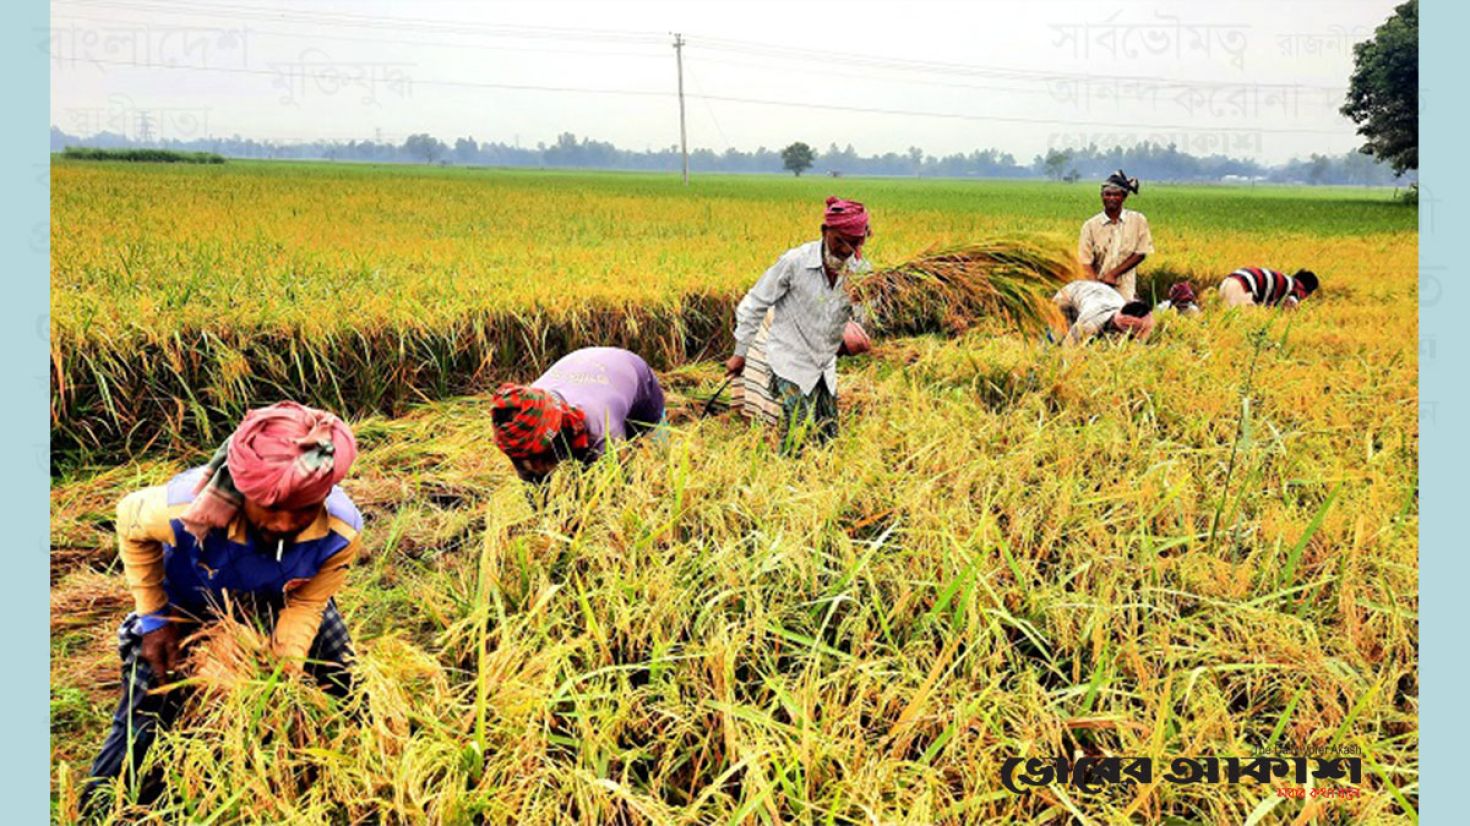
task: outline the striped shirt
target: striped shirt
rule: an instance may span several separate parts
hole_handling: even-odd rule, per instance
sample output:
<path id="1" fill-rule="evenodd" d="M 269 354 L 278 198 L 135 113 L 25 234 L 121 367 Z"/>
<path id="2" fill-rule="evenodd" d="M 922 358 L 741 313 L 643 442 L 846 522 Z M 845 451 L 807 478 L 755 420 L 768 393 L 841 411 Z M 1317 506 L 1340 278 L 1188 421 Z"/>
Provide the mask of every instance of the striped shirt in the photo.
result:
<path id="1" fill-rule="evenodd" d="M 744 358 L 754 341 L 768 309 L 774 309 L 765 354 L 770 370 L 776 375 L 797 385 L 803 394 L 810 394 L 819 380 L 825 379 L 830 392 L 836 396 L 836 359 L 846 321 L 866 314 L 855 308 L 846 290 L 846 275 L 867 270 L 867 262 L 854 258 L 849 262 L 847 272 L 839 275 L 834 284 L 829 282 L 823 265 L 822 240 L 816 240 L 789 250 L 762 275 L 736 308 L 735 355 Z"/>
<path id="2" fill-rule="evenodd" d="M 1238 280 L 1252 296 L 1256 305 L 1275 306 L 1290 296 L 1300 301 L 1306 297 L 1305 287 L 1300 284 L 1292 277 L 1271 269 L 1258 267 L 1244 267 L 1235 271 L 1228 277 Z"/>

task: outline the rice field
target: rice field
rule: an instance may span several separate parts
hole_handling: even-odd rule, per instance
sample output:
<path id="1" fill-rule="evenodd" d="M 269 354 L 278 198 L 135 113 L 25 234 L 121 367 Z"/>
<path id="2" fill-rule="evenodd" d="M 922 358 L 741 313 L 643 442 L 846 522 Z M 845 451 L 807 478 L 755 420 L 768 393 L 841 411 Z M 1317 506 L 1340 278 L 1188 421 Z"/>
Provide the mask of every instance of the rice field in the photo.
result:
<path id="1" fill-rule="evenodd" d="M 75 821 L 79 786 L 117 698 L 116 625 L 128 608 L 109 523 L 118 497 L 201 460 L 242 408 L 296 395 L 352 415 L 363 453 L 345 487 L 366 513 L 366 554 L 338 599 L 357 644 L 359 687 L 344 704 L 273 672 L 250 629 L 228 628 L 202 648 L 198 697 L 151 755 L 168 777 L 166 797 L 149 811 L 119 802 L 117 821 L 236 823 L 1397 823 L 1417 820 L 1417 214 L 1376 191 L 1150 186 L 1128 204 L 1148 214 L 1157 246 L 1140 283 L 1211 285 L 1240 264 L 1314 268 L 1324 285 L 1297 313 L 1221 312 L 1210 295 L 1201 319 L 1165 318 L 1148 346 L 1103 342 L 1068 352 L 994 322 L 931 335 L 888 335 L 869 356 L 842 360 L 842 436 L 796 460 L 775 455 L 763 433 L 737 417 L 692 415 L 719 381 L 734 302 L 781 251 L 814 236 L 822 196 L 834 192 L 869 203 L 876 233 L 865 253 L 879 268 L 958 245 L 1019 237 L 1064 256 L 1098 203 L 1093 185 L 722 177 L 679 182 L 655 176 L 269 164 L 152 168 L 53 163 L 52 799 L 57 822 Z M 481 389 L 505 377 L 530 377 L 566 349 L 588 343 L 629 345 L 659 367 L 679 414 L 667 444 L 639 443 L 584 470 L 561 472 L 535 508 L 492 445 Z M 1364 757 L 1359 798 L 1288 800 L 1257 784 L 1115 786 L 1091 794 L 1060 784 L 1016 796 L 999 785 L 1007 756 L 1244 756 L 1256 749 L 1356 748 Z"/>

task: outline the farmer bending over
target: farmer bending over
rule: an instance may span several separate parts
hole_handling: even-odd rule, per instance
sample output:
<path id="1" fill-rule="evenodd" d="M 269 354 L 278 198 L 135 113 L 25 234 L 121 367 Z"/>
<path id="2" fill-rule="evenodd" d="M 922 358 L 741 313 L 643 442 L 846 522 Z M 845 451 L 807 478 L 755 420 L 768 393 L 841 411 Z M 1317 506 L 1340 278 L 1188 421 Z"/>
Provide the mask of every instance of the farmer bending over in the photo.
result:
<path id="1" fill-rule="evenodd" d="M 1198 315 L 1201 311 L 1195 290 L 1191 282 L 1185 281 L 1176 283 L 1170 287 L 1167 299 L 1161 302 L 1155 307 L 1156 311 L 1164 312 L 1172 309 L 1183 315 L 1191 316 Z"/>
<path id="2" fill-rule="evenodd" d="M 1151 310 L 1145 302 L 1127 301 L 1113 288 L 1096 281 L 1078 280 L 1069 283 L 1052 298 L 1071 325 L 1063 345 L 1073 346 L 1084 342 L 1098 335 L 1121 335 L 1140 340 L 1146 340 L 1155 325 Z"/>
<path id="3" fill-rule="evenodd" d="M 1136 267 L 1154 250 L 1148 220 L 1140 213 L 1123 207 L 1129 193 L 1139 193 L 1139 181 L 1135 178 L 1128 178 L 1122 170 L 1117 170 L 1102 185 L 1100 194 L 1104 210 L 1083 223 L 1079 239 L 1078 258 L 1088 277 L 1114 287 L 1128 302 L 1136 298 Z"/>
<path id="4" fill-rule="evenodd" d="M 1294 276 L 1288 276 L 1281 272 L 1261 267 L 1244 267 L 1233 272 L 1221 283 L 1219 291 L 1226 308 L 1255 305 L 1295 309 L 1300 302 L 1316 291 L 1319 285 L 1317 276 L 1309 270 L 1298 270 Z"/>
<path id="5" fill-rule="evenodd" d="M 505 384 L 494 394 L 492 416 L 496 444 L 511 460 L 519 476 L 527 482 L 543 482 L 559 462 L 571 458 L 588 464 L 601 455 L 609 441 L 631 439 L 658 426 L 665 418 L 664 394 L 656 376 L 643 359 L 630 351 L 616 348 L 598 347 L 577 350 L 562 358 L 529 386 Z"/>
<path id="6" fill-rule="evenodd" d="M 151 693 L 177 677 L 185 635 L 217 617 L 226 596 L 271 628 L 271 647 L 288 674 L 304 670 L 340 697 L 348 688 L 347 664 L 352 656 L 348 631 L 333 599 L 359 550 L 360 514 L 338 485 L 358 454 L 350 428 L 334 415 L 290 402 L 284 402 L 250 412 L 207 464 L 182 473 L 165 484 L 127 495 L 118 506 L 116 528 L 126 578 L 136 609 L 125 618 L 117 634 L 122 665 L 122 696 L 101 751 L 91 767 L 88 804 L 98 789 L 124 774 L 133 778 L 160 725 L 169 726 L 182 706 L 181 690 Z M 161 785 L 152 777 L 143 785 L 144 802 L 156 797 Z"/>
<path id="7" fill-rule="evenodd" d="M 868 214 L 862 203 L 828 197 L 819 239 L 788 250 L 762 275 L 736 308 L 735 351 L 726 364 L 728 376 L 741 376 L 747 393 L 763 396 L 778 413 L 782 453 L 794 452 L 805 428 L 811 428 L 822 441 L 837 434 L 836 357 L 840 354 L 855 355 L 867 350 L 871 344 L 856 319 L 847 276 L 867 269 L 860 250 L 871 234 Z M 753 386 L 747 371 L 747 358 L 770 311 L 770 317 L 761 355 L 769 371 L 765 386 Z"/>

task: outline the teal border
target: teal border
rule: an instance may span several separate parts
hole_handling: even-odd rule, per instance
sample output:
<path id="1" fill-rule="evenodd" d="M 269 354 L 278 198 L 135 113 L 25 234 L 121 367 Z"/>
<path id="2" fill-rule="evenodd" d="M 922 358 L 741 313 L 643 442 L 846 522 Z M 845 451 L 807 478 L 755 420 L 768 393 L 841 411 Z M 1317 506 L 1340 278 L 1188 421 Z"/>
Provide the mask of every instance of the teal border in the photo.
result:
<path id="1" fill-rule="evenodd" d="M 1459 629 L 1468 603 L 1465 592 L 1470 576 L 1464 496 L 1470 446 L 1459 427 L 1470 410 L 1470 342 L 1462 310 L 1468 297 L 1462 236 L 1470 222 L 1465 193 L 1470 180 L 1465 163 L 1465 135 L 1470 122 L 1464 110 L 1465 32 L 1470 25 L 1470 8 L 1450 0 L 1420 0 L 1420 59 L 1421 77 L 1420 156 L 1422 188 L 1420 215 L 1420 794 L 1420 818 L 1429 824 L 1464 822 L 1467 807 L 1459 767 L 1466 745 L 1470 641 Z"/>
<path id="2" fill-rule="evenodd" d="M 1465 193 L 1470 182 L 1463 137 L 1470 129 L 1463 105 L 1464 33 L 1470 30 L 1470 7 L 1447 0 L 1423 0 L 1421 10 L 1421 166 L 1425 183 L 1420 214 L 1421 670 L 1421 814 L 1428 823 L 1457 823 L 1468 805 L 1455 793 L 1423 795 L 1423 790 L 1459 789 L 1458 763 L 1467 739 L 1464 687 L 1470 683 L 1470 641 L 1459 629 L 1470 570 L 1461 499 L 1470 458 L 1470 443 L 1456 426 L 1470 411 L 1470 343 L 1461 310 L 1466 304 L 1465 265 L 1458 237 L 1470 224 Z M 0 483 L 0 517 L 8 527 L 8 575 L 0 578 L 0 601 L 6 616 L 8 670 L 23 677 L 0 682 L 5 708 L 5 748 L 0 750 L 0 780 L 8 823 L 41 823 L 49 819 L 49 712 L 49 586 L 49 513 L 48 438 L 49 211 L 48 134 L 50 111 L 49 62 L 42 47 L 50 15 L 46 0 L 19 0 L 5 5 L 5 48 L 0 49 L 0 65 L 14 82 L 7 93 L 10 128 L 0 131 L 4 159 L 0 222 L 7 244 L 3 336 L 9 403 L 0 408 L 10 456 Z"/>
<path id="3" fill-rule="evenodd" d="M 49 62 L 45 46 L 50 13 L 46 0 L 17 0 L 4 6 L 4 47 L 0 49 L 0 67 L 11 82 L 6 90 L 8 127 L 0 131 L 0 156 L 4 159 L 0 182 L 0 236 L 4 238 L 4 300 L 0 305 L 0 352 L 5 353 L 5 404 L 0 405 L 0 432 L 6 433 L 4 472 L 0 476 L 0 523 L 6 525 L 6 576 L 0 578 L 0 606 L 4 606 L 9 679 L 0 682 L 5 718 L 4 748 L 0 748 L 0 799 L 5 799 L 5 823 L 45 823 L 49 818 L 49 373 L 49 185 L 48 160 L 50 109 Z"/>

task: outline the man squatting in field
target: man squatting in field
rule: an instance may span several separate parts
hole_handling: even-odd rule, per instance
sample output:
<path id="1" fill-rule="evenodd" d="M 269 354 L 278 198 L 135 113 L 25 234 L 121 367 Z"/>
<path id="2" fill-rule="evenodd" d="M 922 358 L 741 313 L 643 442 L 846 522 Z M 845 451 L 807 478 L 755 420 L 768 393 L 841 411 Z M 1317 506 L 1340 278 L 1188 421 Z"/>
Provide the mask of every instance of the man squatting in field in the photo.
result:
<path id="1" fill-rule="evenodd" d="M 1148 303 L 1139 301 L 1126 301 L 1114 288 L 1096 281 L 1076 280 L 1066 285 L 1052 298 L 1071 325 L 1063 346 L 1073 346 L 1084 342 L 1098 335 L 1123 335 L 1140 340 L 1146 340 L 1153 329 L 1154 319 Z"/>
<path id="2" fill-rule="evenodd" d="M 627 350 L 605 347 L 577 349 L 559 360 L 529 386 L 506 384 L 498 389 L 491 401 L 495 443 L 511 460 L 519 476 L 527 482 L 543 482 L 559 462 L 569 458 L 589 463 L 602 455 L 609 441 L 631 439 L 661 425 L 665 418 L 665 395 L 655 374 L 641 357 Z"/>
<path id="3" fill-rule="evenodd" d="M 788 250 L 760 277 L 736 308 L 735 350 L 726 364 L 727 376 L 742 377 L 747 402 L 758 399 L 757 408 L 778 422 L 782 453 L 792 453 L 808 427 L 820 441 L 837 435 L 836 359 L 839 354 L 855 355 L 867 350 L 871 344 L 856 319 L 855 305 L 848 291 L 848 275 L 868 269 L 860 250 L 871 233 L 868 213 L 862 203 L 828 197 L 819 239 Z M 752 386 L 747 355 L 769 371 L 765 386 Z"/>
<path id="4" fill-rule="evenodd" d="M 1139 181 L 1135 178 L 1128 178 L 1122 170 L 1117 170 L 1101 186 L 1103 211 L 1084 222 L 1079 238 L 1078 257 L 1088 277 L 1114 287 L 1127 302 L 1136 299 L 1136 268 L 1154 249 L 1147 218 L 1141 213 L 1123 207 L 1129 193 L 1139 193 Z"/>
<path id="5" fill-rule="evenodd" d="M 1319 285 L 1317 276 L 1309 270 L 1300 270 L 1293 276 L 1288 276 L 1281 272 L 1261 267 L 1242 267 L 1226 277 L 1218 289 L 1226 308 L 1254 305 L 1295 309 L 1300 302 L 1316 291 Z"/>
<path id="6" fill-rule="evenodd" d="M 352 655 L 348 630 L 333 600 L 360 548 L 361 517 L 353 503 L 337 485 L 347 473 L 358 451 L 349 427 L 332 414 L 287 401 L 251 411 L 206 465 L 183 472 L 166 484 L 131 493 L 118 505 L 116 528 L 125 577 L 136 604 L 117 632 L 122 666 L 122 696 L 104 744 L 92 767 L 86 802 L 95 805 L 95 792 L 125 772 L 132 779 L 159 727 L 170 725 L 182 706 L 181 689 L 150 693 L 172 679 L 181 660 L 185 634 L 218 616 L 226 599 L 268 624 L 274 616 L 270 645 L 287 673 L 310 673 L 330 694 L 344 695 L 351 680 L 346 667 Z M 156 778 L 146 781 L 141 796 L 148 801 L 161 790 Z"/>

